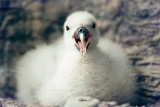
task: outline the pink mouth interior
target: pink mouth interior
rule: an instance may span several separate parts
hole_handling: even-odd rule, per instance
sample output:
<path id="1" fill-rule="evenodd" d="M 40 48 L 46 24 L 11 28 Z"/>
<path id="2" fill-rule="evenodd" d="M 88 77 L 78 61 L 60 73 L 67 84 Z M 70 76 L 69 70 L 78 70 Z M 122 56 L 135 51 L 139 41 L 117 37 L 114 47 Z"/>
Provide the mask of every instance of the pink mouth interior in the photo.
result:
<path id="1" fill-rule="evenodd" d="M 83 55 L 84 54 L 86 53 L 86 49 L 91 40 L 91 35 L 89 33 L 88 35 L 85 39 L 84 44 L 82 44 L 81 40 L 79 39 L 81 38 L 79 38 L 74 35 L 72 37 L 76 43 L 77 47 L 79 48 Z"/>

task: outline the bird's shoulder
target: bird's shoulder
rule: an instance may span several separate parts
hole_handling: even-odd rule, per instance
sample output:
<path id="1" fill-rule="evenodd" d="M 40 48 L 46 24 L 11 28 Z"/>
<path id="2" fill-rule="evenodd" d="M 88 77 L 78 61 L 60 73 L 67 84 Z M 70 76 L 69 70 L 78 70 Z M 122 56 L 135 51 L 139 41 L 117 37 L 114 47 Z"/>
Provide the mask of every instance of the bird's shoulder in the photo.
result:
<path id="1" fill-rule="evenodd" d="M 98 45 L 98 48 L 101 48 L 99 49 L 110 56 L 117 57 L 125 57 L 126 55 L 121 45 L 117 43 L 116 43 L 111 40 L 105 38 L 101 38 Z"/>
<path id="2" fill-rule="evenodd" d="M 37 62 L 41 60 L 43 62 L 47 61 L 45 60 L 49 60 L 53 59 L 55 62 L 57 58 L 58 57 L 61 50 L 59 49 L 61 49 L 59 44 L 59 40 L 56 41 L 56 42 L 49 44 L 44 44 L 46 43 L 36 46 L 36 48 L 34 49 L 32 49 L 27 52 L 19 59 L 18 63 L 24 63 L 22 64 L 29 63 L 27 62 L 33 63 Z"/>

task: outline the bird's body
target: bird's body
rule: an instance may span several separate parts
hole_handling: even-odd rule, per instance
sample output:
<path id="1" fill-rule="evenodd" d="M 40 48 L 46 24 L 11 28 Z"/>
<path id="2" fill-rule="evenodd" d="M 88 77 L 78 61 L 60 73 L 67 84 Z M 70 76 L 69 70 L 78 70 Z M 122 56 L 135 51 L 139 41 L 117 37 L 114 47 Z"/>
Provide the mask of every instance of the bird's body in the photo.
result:
<path id="1" fill-rule="evenodd" d="M 66 39 L 67 31 L 64 35 L 64 39 L 60 38 L 57 42 L 50 45 L 42 45 L 38 47 L 34 50 L 28 52 L 18 63 L 16 68 L 17 72 L 16 77 L 17 77 L 18 91 L 17 96 L 19 100 L 25 103 L 33 103 L 38 101 L 44 105 L 59 105 L 63 106 L 68 98 L 75 96 L 90 96 L 96 98 L 100 100 L 113 100 L 117 101 L 121 103 L 127 102 L 133 99 L 134 95 L 134 91 L 136 90 L 135 75 L 132 70 L 128 63 L 127 57 L 120 46 L 108 40 L 104 39 L 100 39 L 99 44 L 96 40 L 94 43 L 95 36 L 93 35 L 98 35 L 98 33 L 92 34 L 93 32 L 88 28 L 92 36 L 91 46 L 87 49 L 87 54 L 83 49 L 85 48 L 78 47 L 81 53 L 77 50 L 75 46 L 70 46 L 70 43 L 66 43 Z M 90 16 L 90 14 L 86 12 L 80 12 L 81 15 L 86 14 Z M 72 14 L 68 19 L 72 16 L 73 18 Z M 82 38 L 83 41 L 83 35 Z"/>

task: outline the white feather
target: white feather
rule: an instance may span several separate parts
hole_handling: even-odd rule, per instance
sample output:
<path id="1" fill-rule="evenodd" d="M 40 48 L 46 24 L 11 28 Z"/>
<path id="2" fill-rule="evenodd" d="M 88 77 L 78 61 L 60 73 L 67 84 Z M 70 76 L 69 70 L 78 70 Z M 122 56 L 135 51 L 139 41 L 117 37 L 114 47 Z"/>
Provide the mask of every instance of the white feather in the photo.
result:
<path id="1" fill-rule="evenodd" d="M 38 47 L 34 50 L 30 51 L 23 57 L 18 61 L 16 68 L 17 73 L 16 75 L 18 87 L 17 98 L 21 101 L 25 103 L 33 103 L 38 101 L 44 105 L 58 105 L 63 106 L 68 98 L 76 96 L 90 96 L 97 99 L 102 100 L 114 100 L 122 103 L 130 101 L 134 96 L 134 91 L 136 90 L 136 86 L 135 75 L 132 71 L 132 69 L 128 63 L 127 57 L 120 46 L 108 40 L 102 39 L 99 40 L 99 34 L 97 28 L 95 29 L 91 28 L 92 22 L 95 22 L 95 18 L 91 14 L 87 12 L 80 11 L 72 14 L 68 17 L 64 25 L 64 34 L 64 38 L 60 38 L 57 42 L 50 45 L 42 45 Z M 92 35 L 91 43 L 87 51 L 87 54 L 83 57 L 80 52 L 75 48 L 74 43 L 71 37 L 75 31 L 79 26 L 83 26 L 87 27 Z M 71 28 L 68 32 L 65 29 L 66 24 Z"/>

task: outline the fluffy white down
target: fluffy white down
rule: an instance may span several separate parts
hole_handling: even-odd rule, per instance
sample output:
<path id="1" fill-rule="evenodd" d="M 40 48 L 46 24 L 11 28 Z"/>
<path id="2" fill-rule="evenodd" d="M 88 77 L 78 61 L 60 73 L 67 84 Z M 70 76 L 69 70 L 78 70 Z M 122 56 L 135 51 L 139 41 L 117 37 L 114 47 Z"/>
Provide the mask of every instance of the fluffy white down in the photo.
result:
<path id="1" fill-rule="evenodd" d="M 87 54 L 83 57 L 79 51 L 75 47 L 73 43 L 70 39 L 70 35 L 65 30 L 64 38 L 60 38 L 57 42 L 49 45 L 43 45 L 39 46 L 35 49 L 30 51 L 19 60 L 16 67 L 17 88 L 18 90 L 17 94 L 17 98 L 24 103 L 34 103 L 38 101 L 44 105 L 57 105 L 64 106 L 66 100 L 71 97 L 76 96 L 90 96 L 97 99 L 102 100 L 112 100 L 117 101 L 121 103 L 127 102 L 133 100 L 134 96 L 134 92 L 136 88 L 135 74 L 133 73 L 132 69 L 128 63 L 127 57 L 120 46 L 116 44 L 109 40 L 103 39 L 105 38 L 99 40 L 99 43 L 97 42 L 99 37 L 97 29 L 93 30 L 88 28 L 93 35 L 93 39 L 90 46 L 87 51 Z M 77 25 L 78 27 L 80 20 L 84 27 L 87 25 L 88 21 L 83 23 L 83 21 L 89 20 L 94 21 L 94 17 L 90 14 L 86 12 L 77 12 L 68 17 L 67 21 L 66 21 L 65 25 L 70 23 L 70 17 L 73 21 L 72 20 L 72 25 Z M 76 15 L 88 17 L 88 19 L 83 18 L 79 19 L 73 19 Z M 71 29 L 75 30 L 76 28 Z M 70 33 L 74 31 L 70 31 Z"/>

